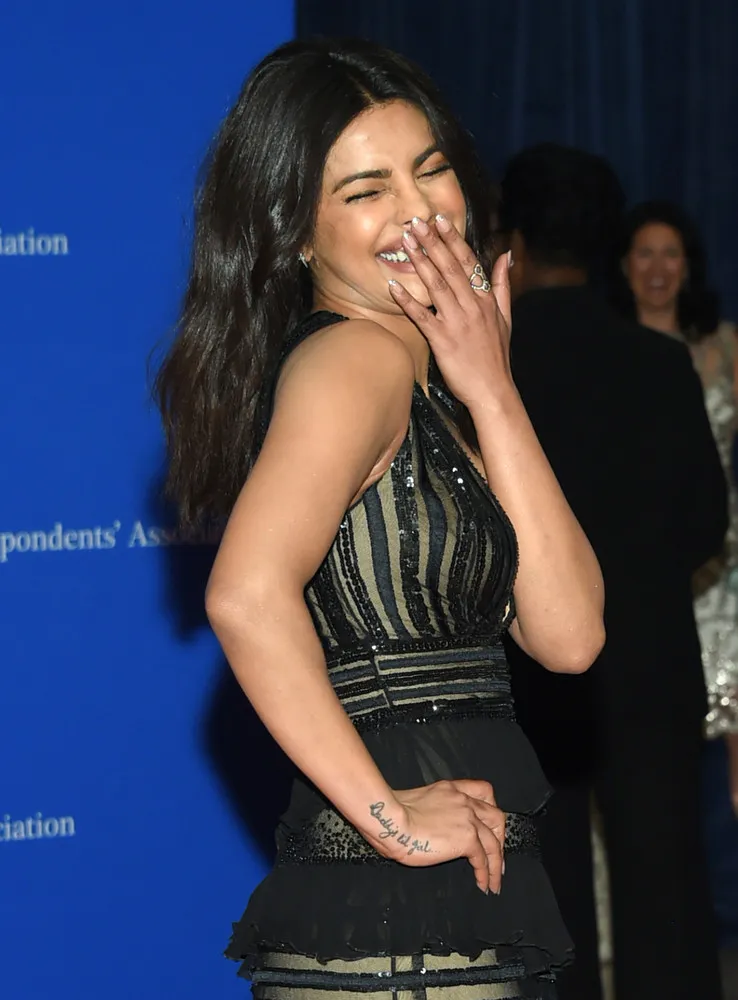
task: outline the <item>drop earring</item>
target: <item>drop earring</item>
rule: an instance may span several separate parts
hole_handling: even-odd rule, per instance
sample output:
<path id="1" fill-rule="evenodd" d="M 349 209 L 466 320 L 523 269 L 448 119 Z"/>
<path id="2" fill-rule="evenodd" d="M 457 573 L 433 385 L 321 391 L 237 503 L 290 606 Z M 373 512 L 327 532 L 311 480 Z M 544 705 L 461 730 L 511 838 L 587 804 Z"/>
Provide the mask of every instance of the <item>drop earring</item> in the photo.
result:
<path id="1" fill-rule="evenodd" d="M 298 259 L 299 261 L 303 266 L 307 268 L 309 266 L 306 258 L 303 252 L 301 250 L 298 254 Z"/>

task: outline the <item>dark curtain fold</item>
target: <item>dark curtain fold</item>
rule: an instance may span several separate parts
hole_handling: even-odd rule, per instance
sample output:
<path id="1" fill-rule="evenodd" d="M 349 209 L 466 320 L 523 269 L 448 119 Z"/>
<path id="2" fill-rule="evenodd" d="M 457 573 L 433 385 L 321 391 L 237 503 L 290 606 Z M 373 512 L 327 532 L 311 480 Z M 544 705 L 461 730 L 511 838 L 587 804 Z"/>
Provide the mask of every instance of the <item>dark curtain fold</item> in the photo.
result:
<path id="1" fill-rule="evenodd" d="M 413 58 L 432 74 L 476 139 L 491 176 L 498 174 L 508 156 L 525 145 L 542 140 L 562 141 L 605 155 L 618 170 L 632 203 L 647 197 L 666 197 L 682 203 L 696 216 L 705 237 L 713 278 L 724 296 L 724 315 L 738 320 L 738 242 L 734 236 L 738 220 L 738 0 L 505 0 L 297 0 L 299 36 L 343 35 L 373 38 Z"/>

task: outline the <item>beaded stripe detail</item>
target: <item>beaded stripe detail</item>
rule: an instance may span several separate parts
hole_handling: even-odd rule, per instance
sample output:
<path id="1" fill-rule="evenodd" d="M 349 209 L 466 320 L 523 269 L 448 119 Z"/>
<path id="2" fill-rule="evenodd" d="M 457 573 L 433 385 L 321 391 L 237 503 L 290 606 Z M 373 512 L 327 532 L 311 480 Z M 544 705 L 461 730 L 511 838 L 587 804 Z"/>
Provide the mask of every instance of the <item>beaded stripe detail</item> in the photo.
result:
<path id="1" fill-rule="evenodd" d="M 346 711 L 358 726 L 372 726 L 373 719 L 394 710 L 407 717 L 415 718 L 416 708 L 424 706 L 423 711 L 443 715 L 453 714 L 455 702 L 460 712 L 470 708 L 477 714 L 488 714 L 513 718 L 509 674 L 503 647 L 499 644 L 471 647 L 448 643 L 427 644 L 429 648 L 416 648 L 419 644 L 388 644 L 386 653 L 378 651 L 362 657 L 342 656 L 328 668 L 332 683 Z"/>
<path id="2" fill-rule="evenodd" d="M 555 1000 L 554 976 L 549 974 L 529 976 L 522 960 L 488 947 L 472 960 L 456 953 L 403 955 L 358 956 L 354 959 L 331 959 L 323 961 L 303 955 L 272 950 L 261 952 L 260 967 L 251 973 L 255 1000 L 316 1000 L 338 993 L 349 998 L 363 997 L 367 1000 L 498 1000 Z"/>
<path id="3" fill-rule="evenodd" d="M 300 970 L 293 972 L 282 969 L 262 968 L 252 975 L 252 980 L 256 986 L 262 983 L 277 983 L 281 985 L 322 989 L 363 992 L 376 992 L 383 976 L 392 981 L 383 985 L 394 991 L 411 991 L 436 987 L 510 982 L 525 976 L 525 969 L 522 963 L 473 967 L 469 966 L 462 970 L 440 969 L 434 970 L 423 967 L 416 971 L 398 972 L 388 968 L 388 972 L 364 973 L 337 973 L 316 969 L 309 972 Z"/>

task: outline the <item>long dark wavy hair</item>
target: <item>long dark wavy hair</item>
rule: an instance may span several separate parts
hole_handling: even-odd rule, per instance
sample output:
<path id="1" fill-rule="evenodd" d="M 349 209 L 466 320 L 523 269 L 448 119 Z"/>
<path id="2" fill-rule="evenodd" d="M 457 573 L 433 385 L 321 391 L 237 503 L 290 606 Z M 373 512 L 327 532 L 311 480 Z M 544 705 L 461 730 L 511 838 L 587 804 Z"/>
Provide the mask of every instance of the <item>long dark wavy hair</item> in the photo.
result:
<path id="1" fill-rule="evenodd" d="M 663 224 L 675 230 L 681 238 L 687 264 L 688 276 L 679 293 L 677 303 L 677 317 L 680 331 L 689 342 L 696 342 L 715 331 L 720 321 L 720 303 L 718 293 L 708 284 L 706 255 L 698 228 L 688 214 L 677 204 L 664 200 L 650 200 L 636 205 L 627 213 L 624 224 L 619 255 L 621 260 L 629 253 L 636 235 L 644 226 L 652 224 Z M 630 319 L 637 319 L 637 306 L 634 295 L 622 271 L 619 267 L 614 277 L 613 299 L 617 310 Z"/>
<path id="2" fill-rule="evenodd" d="M 401 99 L 425 113 L 434 139 L 455 170 L 467 204 L 467 241 L 488 269 L 490 248 L 489 187 L 471 141 L 424 72 L 402 57 L 368 41 L 322 40 L 290 42 L 275 50 L 254 69 L 217 134 L 203 168 L 197 192 L 191 269 L 174 340 L 155 378 L 155 396 L 162 414 L 168 448 L 167 495 L 176 501 L 184 526 L 228 515 L 261 446 L 272 390 L 287 335 L 313 306 L 310 273 L 298 260 L 298 254 L 312 239 L 327 154 L 353 119 L 370 107 Z M 459 403 L 459 427 L 466 438 L 473 440 L 473 425 Z"/>

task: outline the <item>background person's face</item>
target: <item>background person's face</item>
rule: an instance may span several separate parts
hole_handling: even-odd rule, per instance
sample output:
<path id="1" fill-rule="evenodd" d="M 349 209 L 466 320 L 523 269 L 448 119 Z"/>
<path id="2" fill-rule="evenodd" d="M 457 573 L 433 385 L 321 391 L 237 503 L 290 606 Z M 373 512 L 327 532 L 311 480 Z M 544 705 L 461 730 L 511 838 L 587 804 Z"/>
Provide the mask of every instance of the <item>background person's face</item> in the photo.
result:
<path id="1" fill-rule="evenodd" d="M 624 261 L 624 271 L 635 298 L 638 309 L 661 310 L 674 307 L 681 288 L 687 276 L 687 262 L 682 240 L 678 231 L 664 223 L 648 223 L 637 230 Z"/>
<path id="2" fill-rule="evenodd" d="M 466 204 L 458 181 L 444 154 L 437 149 L 426 118 L 417 108 L 399 100 L 367 110 L 354 120 L 335 143 L 327 159 L 313 242 L 306 252 L 311 258 L 316 298 L 337 305 L 344 303 L 364 311 L 396 314 L 401 311 L 389 294 L 388 281 L 396 278 L 422 303 L 429 305 L 428 293 L 402 250 L 402 236 L 415 215 L 427 221 L 443 213 L 461 233 L 465 232 Z"/>

